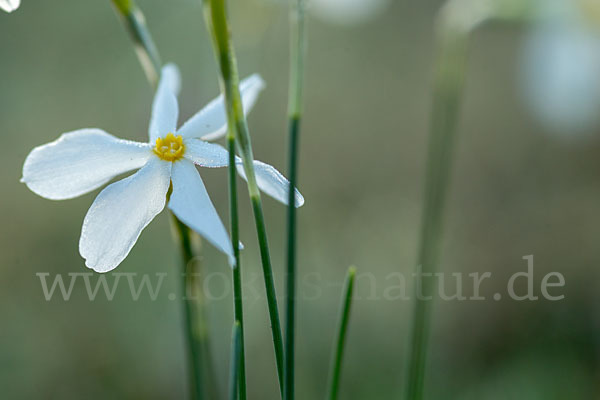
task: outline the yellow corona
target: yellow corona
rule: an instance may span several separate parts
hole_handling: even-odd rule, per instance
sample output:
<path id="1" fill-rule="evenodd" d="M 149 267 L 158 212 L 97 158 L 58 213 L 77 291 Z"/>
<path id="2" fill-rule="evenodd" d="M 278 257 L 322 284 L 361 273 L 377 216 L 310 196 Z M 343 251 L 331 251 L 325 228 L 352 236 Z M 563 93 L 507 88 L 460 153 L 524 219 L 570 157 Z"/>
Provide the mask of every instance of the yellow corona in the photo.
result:
<path id="1" fill-rule="evenodd" d="M 156 141 L 156 145 L 153 151 L 158 157 L 166 161 L 173 162 L 178 160 L 182 158 L 185 152 L 185 146 L 183 143 L 183 139 L 181 135 L 176 136 L 172 133 L 169 133 L 166 137 L 162 138 L 158 138 Z"/>

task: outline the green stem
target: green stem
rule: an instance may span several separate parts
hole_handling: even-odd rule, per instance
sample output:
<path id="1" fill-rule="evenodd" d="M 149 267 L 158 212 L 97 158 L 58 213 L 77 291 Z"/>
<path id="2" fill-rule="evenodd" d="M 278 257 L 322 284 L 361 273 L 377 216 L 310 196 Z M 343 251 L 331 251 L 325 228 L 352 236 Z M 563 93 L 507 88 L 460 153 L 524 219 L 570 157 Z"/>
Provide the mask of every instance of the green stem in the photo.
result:
<path id="1" fill-rule="evenodd" d="M 290 178 L 287 217 L 287 256 L 286 291 L 286 325 L 285 334 L 284 399 L 289 400 L 293 400 L 295 393 L 295 314 L 296 292 L 296 220 L 295 191 L 297 176 L 298 141 L 300 117 L 292 117 L 289 122 L 290 127 L 289 134 L 289 180 Z"/>
<path id="2" fill-rule="evenodd" d="M 236 147 L 239 151 L 243 162 L 243 167 L 247 178 L 249 195 L 252 203 L 260 250 L 268 304 L 280 389 L 283 393 L 283 344 L 273 275 L 260 194 L 257 184 L 253 166 L 253 157 L 250 136 L 242 105 L 239 89 L 239 80 L 234 52 L 230 37 L 224 0 L 208 0 L 204 2 L 205 8 L 205 16 L 213 41 L 216 56 L 220 71 L 220 82 L 225 99 L 228 124 L 235 136 Z"/>
<path id="3" fill-rule="evenodd" d="M 216 379 L 212 362 L 204 299 L 203 294 L 197 281 L 198 274 L 194 270 L 195 257 L 192 242 L 193 232 L 173 214 L 171 213 L 182 257 L 183 293 L 182 299 L 184 311 L 186 339 L 188 350 L 187 354 L 189 365 L 190 398 L 197 400 L 216 397 Z M 137 54 L 150 84 L 156 89 L 162 65 L 157 48 L 145 23 L 144 15 L 132 0 L 111 0 L 129 32 Z"/>
<path id="4" fill-rule="evenodd" d="M 266 230 L 262 208 L 259 197 L 251 197 L 252 208 L 255 216 L 257 233 L 263 269 L 268 309 L 270 315 L 272 335 L 274 346 L 280 391 L 283 393 L 283 342 L 278 312 L 277 297 L 274 283 L 274 279 L 270 262 L 267 239 Z"/>
<path id="5" fill-rule="evenodd" d="M 342 300 L 340 311 L 340 317 L 338 325 L 336 342 L 335 343 L 335 352 L 332 358 L 329 382 L 329 400 L 335 400 L 338 398 L 339 388 L 344 348 L 346 338 L 349 319 L 356 272 L 355 267 L 350 267 L 348 270 L 345 282 L 344 294 Z"/>
<path id="6" fill-rule="evenodd" d="M 417 276 L 421 289 L 414 303 L 412 330 L 410 338 L 406 388 L 406 400 L 421 400 L 423 396 L 425 371 L 431 314 L 432 298 L 434 294 L 434 285 L 433 274 L 437 271 L 442 237 L 442 220 L 453 156 L 460 102 L 463 86 L 466 64 L 467 32 L 460 30 L 442 30 L 440 40 L 440 52 L 435 74 L 429 143 L 420 239 L 417 265 L 421 268 L 421 275 Z"/>
<path id="7" fill-rule="evenodd" d="M 238 381 L 237 387 L 239 392 L 239 400 L 246 400 L 246 388 L 245 359 L 244 339 L 243 308 L 242 282 L 240 256 L 239 243 L 239 219 L 237 201 L 237 185 L 236 183 L 237 175 L 235 163 L 235 138 L 230 131 L 227 138 L 229 157 L 229 190 L 231 229 L 231 238 L 235 260 L 235 265 L 233 269 L 234 307 L 234 319 L 237 325 L 240 338 L 239 361 L 239 370 L 236 374 Z"/>
<path id="8" fill-rule="evenodd" d="M 205 381 L 201 363 L 208 338 L 206 324 L 199 324 L 196 319 L 203 319 L 202 304 L 200 294 L 195 281 L 196 275 L 194 268 L 195 261 L 192 247 L 190 229 L 172 214 L 174 224 L 179 240 L 182 257 L 182 275 L 183 309 L 185 317 L 185 330 L 187 337 L 189 367 L 189 381 L 191 382 L 190 395 L 190 399 L 202 399 L 207 398 L 204 392 Z"/>
<path id="9" fill-rule="evenodd" d="M 290 72 L 288 108 L 289 144 L 289 183 L 287 217 L 287 263 L 286 286 L 286 311 L 284 385 L 284 399 L 293 400 L 295 396 L 295 317 L 296 295 L 296 277 L 297 273 L 296 260 L 296 218 L 295 189 L 297 185 L 297 177 L 299 145 L 300 122 L 302 113 L 305 42 L 305 19 L 304 0 L 297 0 L 290 10 Z"/>
<path id="10" fill-rule="evenodd" d="M 303 90 L 304 72 L 306 45 L 305 0 L 295 0 L 290 9 L 290 65 L 289 82 L 288 105 L 288 114 L 289 118 L 301 115 L 303 110 Z"/>
<path id="11" fill-rule="evenodd" d="M 150 83 L 156 88 L 162 64 L 157 48 L 146 25 L 144 15 L 136 5 L 133 0 L 112 0 L 112 2 L 123 21 L 128 31 L 133 42 L 136 53 L 144 71 Z"/>
<path id="12" fill-rule="evenodd" d="M 425 184 L 423 213 L 417 266 L 421 268 L 419 280 L 421 290 L 414 303 L 412 330 L 410 338 L 408 364 L 406 380 L 406 400 L 421 400 L 423 396 L 428 342 L 430 326 L 432 301 L 434 294 L 434 275 L 438 269 L 443 227 L 443 212 L 448 189 L 457 132 L 457 126 L 466 71 L 467 51 L 469 37 L 476 28 L 486 22 L 493 19 L 510 22 L 529 21 L 535 16 L 535 2 L 518 0 L 449 0 L 442 9 L 440 13 L 438 37 L 439 54 L 436 66 L 430 127 L 430 133 Z"/>
<path id="13" fill-rule="evenodd" d="M 236 400 L 238 397 L 239 377 L 238 375 L 241 370 L 240 366 L 241 362 L 241 358 L 243 351 L 242 343 L 243 343 L 241 331 L 241 325 L 239 321 L 235 321 L 233 326 L 232 335 L 231 356 L 230 369 L 229 396 L 230 400 Z"/>

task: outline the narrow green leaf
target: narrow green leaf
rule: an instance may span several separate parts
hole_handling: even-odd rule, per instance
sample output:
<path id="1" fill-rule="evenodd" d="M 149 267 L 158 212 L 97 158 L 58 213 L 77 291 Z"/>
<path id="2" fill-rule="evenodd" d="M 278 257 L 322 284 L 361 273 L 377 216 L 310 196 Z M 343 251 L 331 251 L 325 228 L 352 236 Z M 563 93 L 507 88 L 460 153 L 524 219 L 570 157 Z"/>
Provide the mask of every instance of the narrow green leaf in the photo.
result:
<path id="1" fill-rule="evenodd" d="M 295 400 L 295 340 L 296 290 L 296 277 L 297 273 L 296 258 L 296 215 L 295 192 L 297 185 L 300 129 L 300 121 L 302 116 L 304 65 L 304 59 L 306 43 L 305 24 L 305 0 L 295 0 L 290 7 L 290 65 L 288 99 L 288 125 L 289 133 L 288 140 L 289 144 L 288 163 L 289 183 L 287 217 L 287 263 L 286 286 L 286 309 L 284 387 L 283 399 L 288 400 Z"/>
<path id="2" fill-rule="evenodd" d="M 348 270 L 345 282 L 344 293 L 342 300 L 337 335 L 334 348 L 335 352 L 332 359 L 329 381 L 329 400 L 336 400 L 338 397 L 344 349 L 346 338 L 349 319 L 356 272 L 356 268 L 351 266 Z"/>
<path id="3" fill-rule="evenodd" d="M 242 351 L 241 328 L 239 321 L 235 321 L 233 325 L 232 333 L 231 356 L 230 366 L 229 389 L 229 400 L 237 400 L 238 396 L 238 386 L 241 356 Z"/>
<path id="4" fill-rule="evenodd" d="M 204 5 L 204 13 L 207 25 L 212 38 L 216 60 L 219 66 L 221 87 L 224 94 L 229 131 L 229 136 L 235 138 L 235 144 L 242 158 L 244 171 L 247 179 L 247 187 L 253 210 L 260 252 L 267 298 L 267 302 L 271 326 L 280 390 L 283 394 L 283 341 L 270 255 L 262 203 L 254 171 L 252 145 L 247 123 L 243 110 L 239 88 L 239 80 L 236 57 L 230 35 L 230 28 L 227 19 L 225 0 L 205 0 Z"/>
<path id="5" fill-rule="evenodd" d="M 227 139 L 229 155 L 229 163 L 228 170 L 230 214 L 231 234 L 231 242 L 233 246 L 235 265 L 232 272 L 233 278 L 234 300 L 234 320 L 239 323 L 239 330 L 241 344 L 238 379 L 238 384 L 239 400 L 246 400 L 246 384 L 244 338 L 243 297 L 242 288 L 242 276 L 239 243 L 239 217 L 237 201 L 237 174 L 235 162 L 235 139 L 233 135 L 228 135 Z"/>

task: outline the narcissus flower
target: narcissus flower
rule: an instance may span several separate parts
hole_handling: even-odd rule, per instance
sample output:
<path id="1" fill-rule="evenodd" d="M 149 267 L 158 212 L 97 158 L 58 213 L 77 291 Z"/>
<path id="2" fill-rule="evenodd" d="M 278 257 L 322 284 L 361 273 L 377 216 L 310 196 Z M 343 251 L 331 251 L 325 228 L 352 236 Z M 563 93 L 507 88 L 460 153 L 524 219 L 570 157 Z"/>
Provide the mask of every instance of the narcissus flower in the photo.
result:
<path id="1" fill-rule="evenodd" d="M 0 0 L 0 9 L 1 9 L 9 13 L 16 10 L 20 5 L 21 0 Z"/>
<path id="2" fill-rule="evenodd" d="M 233 261 L 233 249 L 228 235 L 210 199 L 195 165 L 212 168 L 228 166 L 228 152 L 222 146 L 204 141 L 222 136 L 227 132 L 225 106 L 221 95 L 177 129 L 178 107 L 176 96 L 179 90 L 179 73 L 174 65 L 164 66 L 153 104 L 149 131 L 150 143 L 141 143 L 119 139 L 99 129 L 90 128 L 66 133 L 55 141 L 33 149 L 24 163 L 22 181 L 35 193 L 45 198 L 56 200 L 69 199 L 89 192 L 105 184 L 118 175 L 139 168 L 135 174 L 111 184 L 101 191 L 85 216 L 79 246 L 80 253 L 85 260 L 86 266 L 98 272 L 107 272 L 118 266 L 129 253 L 142 231 L 165 206 L 169 189 L 172 185 L 168 208 L 184 223 L 204 237 Z M 262 191 L 286 204 L 289 181 L 271 166 L 255 160 L 254 167 L 258 184 Z M 265 83 L 258 75 L 252 75 L 240 83 L 244 112 L 250 111 Z M 301 206 L 305 200 L 296 190 L 296 206 Z M 239 173 L 244 176 L 240 159 L 236 158 Z"/>

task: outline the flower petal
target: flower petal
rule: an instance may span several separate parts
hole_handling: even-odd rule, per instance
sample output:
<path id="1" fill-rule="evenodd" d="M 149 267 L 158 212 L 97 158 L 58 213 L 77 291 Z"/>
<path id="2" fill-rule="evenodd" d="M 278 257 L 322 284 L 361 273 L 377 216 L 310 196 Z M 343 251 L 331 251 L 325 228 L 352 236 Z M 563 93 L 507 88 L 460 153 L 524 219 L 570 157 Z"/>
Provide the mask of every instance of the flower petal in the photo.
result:
<path id="1" fill-rule="evenodd" d="M 172 64 L 162 68 L 160 81 L 153 101 L 152 112 L 149 130 L 150 143 L 153 145 L 157 138 L 166 136 L 169 133 L 173 133 L 176 131 L 178 115 L 178 105 L 175 91 L 173 90 L 177 88 L 178 73 L 174 72 Z"/>
<path id="2" fill-rule="evenodd" d="M 260 190 L 282 203 L 288 205 L 289 182 L 282 174 L 271 165 L 255 160 L 253 163 L 257 184 Z M 247 180 L 242 161 L 238 156 L 236 159 L 236 166 L 239 174 L 246 180 Z M 300 192 L 295 188 L 295 207 L 301 207 L 304 203 L 304 199 Z"/>
<path id="3" fill-rule="evenodd" d="M 175 96 L 178 96 L 181 88 L 181 77 L 180 72 L 177 66 L 173 62 L 165 65 L 162 69 L 161 76 L 167 86 Z"/>
<path id="4" fill-rule="evenodd" d="M 16 10 L 20 5 L 21 0 L 0 0 L 0 9 L 1 9 L 9 13 Z"/>
<path id="5" fill-rule="evenodd" d="M 151 155 L 150 145 L 119 139 L 99 129 L 83 129 L 61 135 L 56 141 L 37 147 L 30 152 L 24 164 L 22 181 L 35 193 L 43 197 L 54 200 L 73 198 L 93 190 L 101 186 L 117 175 L 143 166 Z"/>
<path id="6" fill-rule="evenodd" d="M 187 160 L 181 160 L 173 163 L 172 179 L 173 191 L 168 206 L 175 215 L 184 223 L 192 229 L 202 235 L 218 249 L 228 256 L 230 265 L 234 265 L 233 249 L 228 234 L 215 209 L 211 201 L 200 176 L 193 163 Z"/>
<path id="7" fill-rule="evenodd" d="M 199 166 L 212 168 L 227 167 L 229 162 L 229 154 L 227 150 L 221 146 L 216 144 L 206 142 L 200 139 L 188 139 L 184 141 L 186 148 L 184 157 Z M 289 203 L 288 202 L 289 181 L 278 171 L 272 166 L 262 162 L 254 160 L 254 167 L 258 188 L 268 195 L 285 204 Z M 239 174 L 246 180 L 246 177 L 241 157 L 236 156 L 236 166 Z M 304 205 L 304 199 L 300 192 L 296 188 L 295 195 L 296 208 Z"/>
<path id="8" fill-rule="evenodd" d="M 225 148 L 217 144 L 207 142 L 200 139 L 188 139 L 184 141 L 185 147 L 185 152 L 184 156 L 195 164 L 204 167 L 215 168 L 228 166 L 229 161 L 228 157 L 229 153 Z"/>
<path id="9" fill-rule="evenodd" d="M 99 194 L 90 208 L 84 220 L 79 246 L 80 255 L 85 258 L 87 267 L 99 272 L 107 272 L 118 266 L 128 254 L 134 245 L 142 231 L 164 207 L 170 182 L 171 163 L 152 157 L 145 166 L 133 175 L 108 186 Z"/>
<path id="10" fill-rule="evenodd" d="M 223 136 L 227 130 L 227 119 L 225 107 L 222 94 L 220 95 L 192 117 L 179 129 L 178 134 L 186 138 L 201 138 L 204 140 L 213 140 Z M 240 89 L 244 112 L 247 115 L 254 105 L 260 92 L 265 86 L 264 82 L 259 74 L 254 74 L 240 82 Z"/>

